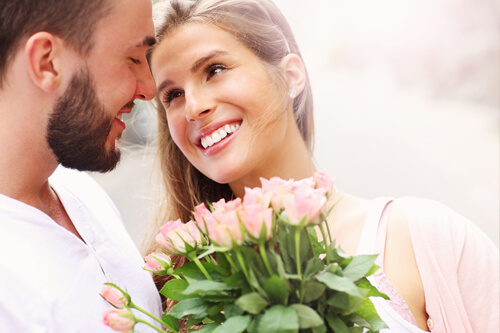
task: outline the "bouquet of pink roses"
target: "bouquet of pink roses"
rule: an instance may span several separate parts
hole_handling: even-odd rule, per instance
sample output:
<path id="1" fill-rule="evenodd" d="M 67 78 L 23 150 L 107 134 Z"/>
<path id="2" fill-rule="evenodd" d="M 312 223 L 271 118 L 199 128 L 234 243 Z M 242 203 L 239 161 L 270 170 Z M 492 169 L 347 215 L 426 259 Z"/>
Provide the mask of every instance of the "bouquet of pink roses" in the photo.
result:
<path id="1" fill-rule="evenodd" d="M 374 255 L 349 256 L 334 245 L 326 219 L 332 209 L 327 204 L 333 190 L 333 181 L 323 173 L 316 173 L 314 177 L 298 181 L 286 181 L 279 178 L 261 179 L 262 188 L 247 188 L 243 200 L 239 198 L 227 202 L 223 199 L 208 206 L 201 204 L 196 207 L 191 221 L 184 224 L 181 220 L 166 222 L 155 239 L 165 252 L 149 254 L 144 268 L 160 275 L 171 275 L 176 278 L 166 282 L 160 293 L 178 303 L 158 321 L 169 331 L 179 331 L 179 320 L 185 321 L 185 326 L 202 325 L 198 332 L 242 332 L 364 332 L 377 332 L 386 326 L 377 313 L 369 297 L 374 296 L 387 297 L 376 289 L 366 278 L 377 270 Z M 136 323 L 130 308 L 135 308 L 127 293 L 113 285 L 119 297 L 128 301 L 119 303 L 123 309 L 107 311 L 106 316 L 115 315 L 114 319 L 126 318 L 127 326 L 115 326 L 116 330 L 130 331 Z M 181 267 L 173 267 L 168 255 L 183 255 L 190 261 Z M 322 235 L 323 241 L 318 241 L 317 233 Z M 108 299 L 114 306 L 112 297 Z"/>

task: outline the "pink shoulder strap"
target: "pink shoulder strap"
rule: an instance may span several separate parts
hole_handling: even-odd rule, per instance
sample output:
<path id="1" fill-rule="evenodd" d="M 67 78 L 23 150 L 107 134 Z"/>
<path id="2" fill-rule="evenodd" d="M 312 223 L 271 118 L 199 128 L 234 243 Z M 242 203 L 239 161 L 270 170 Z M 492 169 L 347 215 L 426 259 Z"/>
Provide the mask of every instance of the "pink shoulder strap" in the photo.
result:
<path id="1" fill-rule="evenodd" d="M 378 259 L 382 261 L 386 235 L 388 214 L 390 210 L 388 209 L 394 199 L 382 197 L 384 198 L 378 198 L 373 201 L 366 217 L 361 236 L 357 252 L 357 254 L 381 254 Z M 383 263 L 379 262 L 376 264 L 380 265 Z"/>

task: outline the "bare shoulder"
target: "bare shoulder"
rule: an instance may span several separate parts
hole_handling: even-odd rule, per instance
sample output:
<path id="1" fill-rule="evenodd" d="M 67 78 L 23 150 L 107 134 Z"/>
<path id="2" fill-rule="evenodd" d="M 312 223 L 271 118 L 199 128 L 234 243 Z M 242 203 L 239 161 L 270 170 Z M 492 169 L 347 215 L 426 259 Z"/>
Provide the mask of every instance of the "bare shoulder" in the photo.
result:
<path id="1" fill-rule="evenodd" d="M 425 302 L 424 291 L 415 256 L 408 223 L 408 212 L 406 206 L 395 200 L 391 206 L 388 220 L 386 241 L 384 255 L 384 272 L 389 280 L 408 305 L 420 328 L 427 329 L 426 323 L 427 319 L 427 315 L 425 309 Z"/>

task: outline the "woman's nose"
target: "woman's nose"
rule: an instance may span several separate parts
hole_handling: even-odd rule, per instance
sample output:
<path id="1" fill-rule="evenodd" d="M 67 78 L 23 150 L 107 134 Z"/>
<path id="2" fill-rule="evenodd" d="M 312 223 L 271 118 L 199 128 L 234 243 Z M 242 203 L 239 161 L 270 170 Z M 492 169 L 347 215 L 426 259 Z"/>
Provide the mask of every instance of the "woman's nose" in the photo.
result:
<path id="1" fill-rule="evenodd" d="M 193 122 L 200 119 L 205 117 L 212 112 L 215 108 L 212 97 L 206 93 L 196 92 L 185 92 L 186 103 L 185 106 L 185 117 L 188 122 Z"/>

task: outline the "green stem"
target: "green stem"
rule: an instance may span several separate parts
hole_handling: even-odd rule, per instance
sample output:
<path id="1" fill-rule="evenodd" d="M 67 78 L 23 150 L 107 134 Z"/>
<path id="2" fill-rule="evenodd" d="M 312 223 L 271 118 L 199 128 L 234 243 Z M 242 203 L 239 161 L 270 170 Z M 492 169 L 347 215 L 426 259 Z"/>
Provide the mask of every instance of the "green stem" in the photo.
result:
<path id="1" fill-rule="evenodd" d="M 236 249 L 233 251 L 235 251 L 238 261 L 248 282 L 251 287 L 251 283 L 247 269 L 242 255 L 240 249 Z"/>
<path id="2" fill-rule="evenodd" d="M 330 245 L 333 240 L 330 230 L 328 222 L 325 222 L 326 227 L 328 234 L 329 237 L 328 238 L 330 242 Z"/>
<path id="3" fill-rule="evenodd" d="M 262 258 L 269 274 L 271 277 L 273 274 L 273 273 L 268 260 L 267 253 L 265 247 L 265 242 L 262 240 L 260 240 L 258 244 L 258 247 Z"/>
<path id="4" fill-rule="evenodd" d="M 238 271 L 238 269 L 231 257 L 228 253 L 225 252 L 223 253 L 233 269 L 235 270 L 233 271 Z"/>
<path id="5" fill-rule="evenodd" d="M 157 331 L 163 333 L 165 333 L 165 331 L 159 328 L 145 320 L 139 318 L 135 318 L 136 322 L 140 322 L 145 324 L 151 327 Z M 178 333 L 177 331 L 173 330 L 171 332 Z"/>
<path id="6" fill-rule="evenodd" d="M 164 321 L 152 314 L 140 307 L 136 305 L 131 301 L 129 304 L 129 308 L 131 308 L 135 309 L 160 323 L 165 326 L 169 326 Z M 142 319 L 137 318 L 138 321 Z"/>
<path id="7" fill-rule="evenodd" d="M 200 259 L 194 258 L 193 260 L 202 273 L 203 273 L 208 280 L 213 281 L 211 277 L 199 260 Z"/>
<path id="8" fill-rule="evenodd" d="M 300 251 L 300 228 L 297 227 L 295 230 L 295 247 L 296 257 L 297 275 L 299 276 L 299 280 L 302 280 L 301 268 Z"/>
<path id="9" fill-rule="evenodd" d="M 208 255 L 207 257 L 209 262 L 215 265 L 219 265 L 218 264 L 214 257 L 211 256 L 213 255 Z"/>
<path id="10" fill-rule="evenodd" d="M 321 225 L 320 223 L 319 227 L 323 238 L 325 251 L 327 262 L 328 265 L 330 262 L 330 258 L 328 248 L 327 239 L 326 234 L 322 223 Z M 331 244 L 331 239 L 330 242 Z"/>

